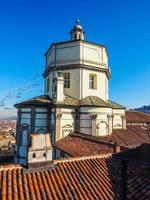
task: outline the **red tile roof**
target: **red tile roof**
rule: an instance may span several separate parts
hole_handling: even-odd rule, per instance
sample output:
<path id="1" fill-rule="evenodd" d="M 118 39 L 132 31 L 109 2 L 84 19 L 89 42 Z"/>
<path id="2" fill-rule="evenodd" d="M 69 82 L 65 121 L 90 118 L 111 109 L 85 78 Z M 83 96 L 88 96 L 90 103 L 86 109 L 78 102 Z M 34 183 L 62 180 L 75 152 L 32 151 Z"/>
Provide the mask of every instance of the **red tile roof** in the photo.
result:
<path id="1" fill-rule="evenodd" d="M 143 123 L 150 122 L 150 114 L 142 112 L 134 111 L 126 111 L 125 116 L 126 114 L 126 119 L 127 123 Z"/>
<path id="2" fill-rule="evenodd" d="M 0 199 L 3 200 L 9 199 L 20 200 L 26 199 L 27 200 L 36 199 L 41 200 L 45 200 L 49 199 L 54 200 L 65 200 L 69 199 L 76 200 L 93 200 L 100 199 L 105 200 L 116 199 L 122 199 L 123 195 L 126 195 L 125 199 L 141 199 L 149 199 L 150 193 L 150 180 L 149 175 L 150 163 L 146 163 L 142 161 L 136 161 L 134 160 L 128 161 L 125 169 L 127 173 L 123 173 L 123 169 L 122 161 L 114 157 L 107 157 L 103 158 L 95 158 L 83 159 L 72 161 L 67 161 L 59 162 L 51 169 L 40 171 L 29 171 L 19 167 L 13 168 L 8 168 L 0 170 Z M 126 174 L 126 177 L 123 177 L 123 174 Z M 126 190 L 122 190 L 125 186 Z M 123 179 L 126 178 L 126 181 Z"/>
<path id="3" fill-rule="evenodd" d="M 81 134 L 73 133 L 63 138 L 55 143 L 54 147 L 58 148 L 58 149 L 62 150 L 72 156 L 77 156 L 75 157 L 82 156 L 86 156 L 98 154 L 112 154 L 114 151 L 114 145 L 107 143 L 109 144 L 100 141 L 100 140 L 95 137 L 90 136 L 85 134 Z"/>
<path id="4" fill-rule="evenodd" d="M 129 125 L 126 129 L 122 130 L 123 129 L 118 129 L 114 130 L 112 135 L 103 137 L 99 137 L 101 138 L 101 140 L 109 142 L 116 142 L 118 145 L 123 146 L 135 146 L 139 145 L 143 143 L 150 143 L 150 138 L 149 134 L 148 129 L 142 126 L 136 125 L 133 126 Z"/>
<path id="5" fill-rule="evenodd" d="M 54 146 L 55 147 L 61 150 L 62 150 L 72 156 L 83 156 L 101 154 L 106 154 L 110 153 L 111 155 L 114 151 L 114 148 L 116 143 L 123 148 L 124 147 L 137 146 L 143 143 L 150 143 L 150 136 L 148 133 L 147 129 L 143 127 L 138 125 L 139 126 L 127 126 L 127 130 L 118 129 L 114 130 L 113 134 L 109 136 L 94 136 L 86 134 L 78 133 L 74 133 L 67 136 L 56 142 Z"/>

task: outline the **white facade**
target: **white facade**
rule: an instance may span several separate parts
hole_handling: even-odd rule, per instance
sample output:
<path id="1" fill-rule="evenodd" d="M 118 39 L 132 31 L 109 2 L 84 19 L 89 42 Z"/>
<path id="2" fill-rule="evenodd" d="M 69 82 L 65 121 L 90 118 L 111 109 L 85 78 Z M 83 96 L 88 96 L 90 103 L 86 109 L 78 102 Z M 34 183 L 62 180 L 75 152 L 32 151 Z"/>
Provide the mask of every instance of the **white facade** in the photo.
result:
<path id="1" fill-rule="evenodd" d="M 81 133 L 99 136 L 107 136 L 113 133 L 113 129 L 126 129 L 125 111 L 124 107 L 110 101 L 109 100 L 109 86 L 110 72 L 108 64 L 108 55 L 106 46 L 84 41 L 84 31 L 81 25 L 80 26 L 78 21 L 77 23 L 70 32 L 71 36 L 71 41 L 52 44 L 46 53 L 46 67 L 43 75 L 45 79 L 44 90 L 44 94 L 42 97 L 38 97 L 16 106 L 19 108 L 17 142 L 17 157 L 20 164 L 32 164 L 38 162 L 43 162 L 50 161 L 52 158 L 51 146 L 49 145 L 40 149 L 41 144 L 44 144 L 45 134 L 48 133 L 45 140 L 50 142 L 49 133 L 53 144 L 58 140 L 66 136 L 71 132 L 76 131 Z M 32 134 L 37 134 L 37 137 L 32 137 L 32 141 L 37 139 L 37 142 L 33 142 L 34 144 L 29 149 L 28 143 L 31 138 Z M 27 128 L 22 129 L 23 125 Z M 47 155 L 45 158 L 45 150 Z M 38 134 L 42 134 L 39 137 Z"/>
<path id="2" fill-rule="evenodd" d="M 46 55 L 46 65 L 47 69 L 49 67 L 64 65 L 73 64 L 81 64 L 88 65 L 101 68 L 107 68 L 108 70 L 108 57 L 106 47 L 97 45 L 92 43 L 80 40 L 76 40 L 78 41 L 73 41 L 61 43 L 52 44 L 52 45 L 45 55 Z"/>
<path id="3" fill-rule="evenodd" d="M 75 98 L 80 100 L 81 99 L 87 96 L 96 96 L 104 100 L 104 101 L 108 100 L 108 79 L 107 75 L 103 72 L 99 72 L 87 69 L 78 68 L 78 69 L 70 69 L 63 70 L 62 74 L 63 73 L 69 73 L 70 75 L 70 88 L 64 88 L 64 94 Z M 45 79 L 45 95 L 49 95 L 52 99 L 53 97 L 53 77 L 55 78 L 56 75 L 52 71 Z M 89 86 L 89 76 L 91 75 L 95 75 L 97 80 L 97 84 L 95 89 L 90 89 Z M 46 89 L 46 84 L 48 77 L 50 81 L 48 92 Z"/>

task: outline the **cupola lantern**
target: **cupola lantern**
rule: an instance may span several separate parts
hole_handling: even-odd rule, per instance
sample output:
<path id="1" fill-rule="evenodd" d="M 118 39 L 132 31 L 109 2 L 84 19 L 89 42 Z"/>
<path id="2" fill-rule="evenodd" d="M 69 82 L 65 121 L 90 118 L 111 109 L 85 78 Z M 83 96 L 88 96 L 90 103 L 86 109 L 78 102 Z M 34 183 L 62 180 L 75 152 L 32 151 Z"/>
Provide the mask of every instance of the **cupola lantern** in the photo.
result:
<path id="1" fill-rule="evenodd" d="M 82 26 L 80 24 L 80 20 L 78 19 L 77 18 L 75 26 L 73 28 L 70 32 L 71 38 L 71 40 L 84 40 L 84 32 Z"/>

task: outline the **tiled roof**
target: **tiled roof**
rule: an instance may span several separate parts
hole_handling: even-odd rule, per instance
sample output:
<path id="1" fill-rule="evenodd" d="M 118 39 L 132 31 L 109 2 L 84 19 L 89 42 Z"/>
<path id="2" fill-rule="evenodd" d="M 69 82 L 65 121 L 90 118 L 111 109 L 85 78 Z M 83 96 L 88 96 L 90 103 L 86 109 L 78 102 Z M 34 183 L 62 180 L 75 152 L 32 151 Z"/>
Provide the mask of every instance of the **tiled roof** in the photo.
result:
<path id="1" fill-rule="evenodd" d="M 43 96 L 39 96 L 35 97 L 23 102 L 15 104 L 14 106 L 17 107 L 28 106 L 29 105 L 44 106 L 48 106 L 49 105 L 51 100 L 50 99 L 48 95 L 41 95 Z"/>
<path id="2" fill-rule="evenodd" d="M 144 123 L 149 122 L 150 122 L 150 114 L 142 112 L 134 111 L 126 111 L 126 117 L 127 123 L 141 123 L 146 122 Z"/>
<path id="3" fill-rule="evenodd" d="M 122 129 L 118 129 L 114 130 L 112 134 L 109 136 L 94 136 L 86 134 L 78 133 L 73 133 L 67 136 L 56 142 L 54 146 L 59 149 L 62 150 L 72 156 L 83 156 L 99 154 L 105 154 L 112 153 L 114 152 L 115 144 L 118 144 L 123 149 L 128 147 L 137 146 L 143 143 L 150 143 L 150 137 L 146 128 L 144 128 L 141 126 L 127 126 L 127 129 L 123 130 Z"/>
<path id="4" fill-rule="evenodd" d="M 105 143 L 100 141 L 99 139 L 92 137 L 89 136 L 84 134 L 77 134 L 73 133 L 75 134 L 71 134 L 61 139 L 55 143 L 54 147 L 58 148 L 58 149 L 62 150 L 72 156 L 77 156 L 75 157 L 81 156 L 85 156 L 101 154 L 112 154 L 114 151 L 114 145 Z"/>
<path id="5" fill-rule="evenodd" d="M 79 104 L 79 100 L 70 96 L 66 95 L 65 94 L 65 98 L 63 102 L 62 103 L 60 102 L 57 103 L 53 102 L 55 104 L 59 104 L 66 105 L 69 106 L 67 105 L 74 106 L 78 106 Z"/>
<path id="6" fill-rule="evenodd" d="M 88 96 L 80 100 L 80 105 L 83 106 L 96 106 L 109 107 L 109 104 L 104 101 L 98 97 L 94 96 Z"/>
<path id="7" fill-rule="evenodd" d="M 150 179 L 149 175 L 150 169 L 150 163 L 145 162 L 141 161 L 137 161 L 131 160 L 133 161 L 128 161 L 127 168 L 126 190 L 126 199 L 129 200 L 135 200 L 133 199 L 142 200 L 148 200 L 150 197 Z"/>
<path id="8" fill-rule="evenodd" d="M 93 96 L 89 96 L 84 98 L 80 100 L 77 99 L 73 97 L 67 95 L 66 94 L 63 102 L 56 102 L 55 100 L 49 99 L 51 98 L 47 95 L 41 95 L 43 96 L 38 96 L 28 100 L 14 105 L 15 107 L 19 107 L 32 105 L 41 106 L 59 105 L 68 106 L 89 106 L 106 107 L 117 108 L 119 109 L 126 108 L 114 102 L 110 101 L 110 100 L 106 102 L 99 98 L 100 97 Z"/>
<path id="9" fill-rule="evenodd" d="M 125 107 L 114 102 L 110 100 L 106 101 L 105 101 L 98 97 L 94 96 L 88 96 L 80 100 L 80 106 L 92 106 L 105 107 L 116 108 L 121 109 L 125 109 Z"/>
<path id="10" fill-rule="evenodd" d="M 150 137 L 147 128 L 146 128 L 142 126 L 136 125 L 132 126 L 128 125 L 126 129 L 122 130 L 123 129 L 117 129 L 113 130 L 113 134 L 109 136 L 104 136 L 100 137 L 101 139 L 101 140 L 109 142 L 116 142 L 118 145 L 123 146 L 134 146 L 139 145 L 143 143 L 150 143 Z"/>
<path id="11" fill-rule="evenodd" d="M 3 200 L 11 199 L 16 200 L 22 200 L 24 199 L 29 200 L 33 199 L 44 200 L 50 199 L 51 200 L 94 200 L 98 199 L 105 200 L 111 200 L 128 199 L 126 200 L 141 199 L 139 200 L 149 199 L 150 191 L 150 184 L 149 173 L 150 163 L 146 163 L 142 161 L 130 160 L 124 165 L 123 161 L 114 157 L 109 157 L 101 158 L 93 158 L 59 162 L 54 165 L 53 169 L 47 169 L 40 171 L 29 171 L 19 167 L 9 168 L 0 170 L 0 199 Z"/>
<path id="12" fill-rule="evenodd" d="M 123 106 L 117 103 L 110 100 L 107 101 L 112 108 L 117 109 L 126 109 L 125 106 Z"/>

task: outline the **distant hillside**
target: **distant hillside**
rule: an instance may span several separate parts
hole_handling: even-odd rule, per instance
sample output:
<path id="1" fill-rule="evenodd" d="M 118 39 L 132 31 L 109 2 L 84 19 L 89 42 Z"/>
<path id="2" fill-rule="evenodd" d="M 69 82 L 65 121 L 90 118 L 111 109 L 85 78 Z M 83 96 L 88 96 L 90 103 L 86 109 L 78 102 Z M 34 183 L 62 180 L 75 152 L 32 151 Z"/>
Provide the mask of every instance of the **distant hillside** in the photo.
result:
<path id="1" fill-rule="evenodd" d="M 144 106 L 137 108 L 134 109 L 134 110 L 147 113 L 150 113 L 150 105 L 146 106 L 145 104 Z"/>
<path id="2" fill-rule="evenodd" d="M 14 116 L 15 117 L 0 117 L 0 120 L 16 120 L 18 118 Z"/>

